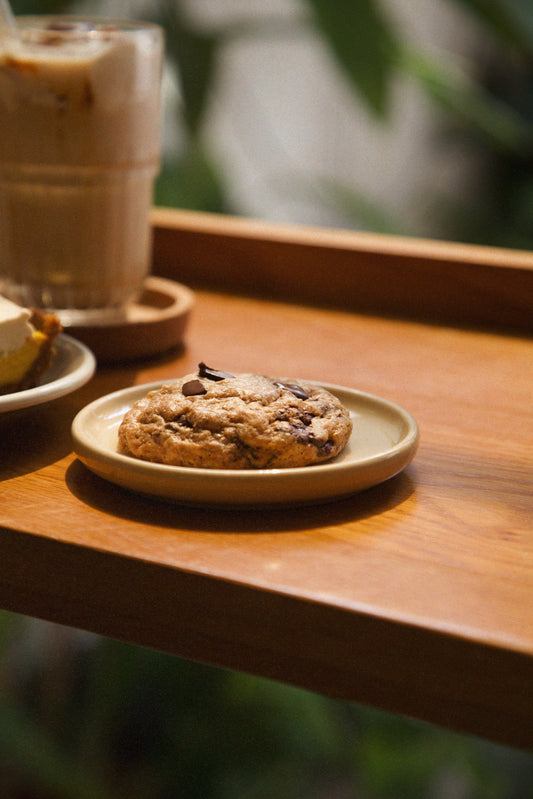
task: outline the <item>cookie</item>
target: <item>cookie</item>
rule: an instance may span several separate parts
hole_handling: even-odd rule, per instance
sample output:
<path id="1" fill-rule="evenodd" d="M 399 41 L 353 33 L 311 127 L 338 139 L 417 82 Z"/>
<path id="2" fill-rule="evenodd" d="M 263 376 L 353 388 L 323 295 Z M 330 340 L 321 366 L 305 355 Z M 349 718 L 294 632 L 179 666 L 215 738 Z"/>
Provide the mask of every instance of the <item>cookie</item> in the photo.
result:
<path id="1" fill-rule="evenodd" d="M 126 413 L 119 428 L 119 451 L 144 460 L 170 465 L 217 469 L 254 469 L 300 467 L 329 460 L 339 454 L 346 444 L 353 429 L 349 412 L 333 394 L 318 386 L 250 374 L 233 375 L 215 370 L 200 364 L 198 373 L 189 375 L 149 393 Z"/>

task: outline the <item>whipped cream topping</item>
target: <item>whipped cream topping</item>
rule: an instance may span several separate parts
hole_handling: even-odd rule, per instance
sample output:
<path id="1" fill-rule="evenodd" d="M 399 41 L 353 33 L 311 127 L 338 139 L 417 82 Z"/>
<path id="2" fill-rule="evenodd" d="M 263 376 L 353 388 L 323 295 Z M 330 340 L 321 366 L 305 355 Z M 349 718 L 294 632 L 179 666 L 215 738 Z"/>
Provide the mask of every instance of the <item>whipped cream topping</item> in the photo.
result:
<path id="1" fill-rule="evenodd" d="M 0 296 L 0 355 L 6 355 L 22 347 L 25 342 L 33 333 L 33 329 L 29 321 L 31 314 L 29 310 L 21 307 L 5 298 Z"/>

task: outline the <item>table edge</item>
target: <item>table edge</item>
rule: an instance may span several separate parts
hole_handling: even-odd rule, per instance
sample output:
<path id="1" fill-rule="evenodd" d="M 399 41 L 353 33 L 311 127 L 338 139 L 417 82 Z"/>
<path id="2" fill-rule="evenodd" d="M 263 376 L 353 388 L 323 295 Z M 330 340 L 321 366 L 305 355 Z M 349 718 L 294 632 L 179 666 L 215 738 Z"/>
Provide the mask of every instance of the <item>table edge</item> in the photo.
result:
<path id="1" fill-rule="evenodd" d="M 533 739 L 533 720 L 527 710 L 527 698 L 533 672 L 533 658 L 522 652 L 481 643 L 442 631 L 377 617 L 361 610 L 332 607 L 319 600 L 296 597 L 202 574 L 4 528 L 0 537 L 3 578 L 0 582 L 0 606 L 11 611 L 78 628 L 218 667 L 247 672 L 347 701 L 353 701 L 520 748 L 527 748 Z M 32 562 L 30 585 L 21 564 Z M 148 601 L 150 605 L 150 624 L 142 625 Z M 424 650 L 424 663 L 412 655 Z"/>

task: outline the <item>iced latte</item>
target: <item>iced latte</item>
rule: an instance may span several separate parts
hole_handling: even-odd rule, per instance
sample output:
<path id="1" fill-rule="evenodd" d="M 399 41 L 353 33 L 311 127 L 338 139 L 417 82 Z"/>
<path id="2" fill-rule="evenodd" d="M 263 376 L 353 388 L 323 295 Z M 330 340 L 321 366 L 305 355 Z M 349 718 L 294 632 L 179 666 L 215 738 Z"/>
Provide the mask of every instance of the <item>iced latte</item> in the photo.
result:
<path id="1" fill-rule="evenodd" d="M 0 288 L 7 296 L 25 305 L 73 311 L 94 313 L 123 305 L 139 290 L 149 270 L 150 240 L 148 214 L 152 199 L 153 182 L 159 165 L 160 82 L 163 33 L 155 26 L 49 17 L 20 18 L 19 37 L 0 44 Z"/>

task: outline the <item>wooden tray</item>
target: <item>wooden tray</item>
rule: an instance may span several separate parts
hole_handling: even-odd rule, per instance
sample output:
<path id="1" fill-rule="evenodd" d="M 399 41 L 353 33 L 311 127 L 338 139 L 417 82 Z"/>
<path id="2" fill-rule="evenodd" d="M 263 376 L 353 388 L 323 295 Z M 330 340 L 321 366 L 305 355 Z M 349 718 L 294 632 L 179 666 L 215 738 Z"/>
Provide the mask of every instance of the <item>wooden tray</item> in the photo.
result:
<path id="1" fill-rule="evenodd" d="M 369 233 L 277 224 L 215 214 L 156 208 L 152 215 L 154 242 L 154 273 L 171 278 L 177 275 L 189 286 L 282 300 L 317 306 L 327 306 L 362 313 L 511 332 L 530 335 L 533 331 L 533 252 Z"/>
<path id="2" fill-rule="evenodd" d="M 107 320 L 101 324 L 88 326 L 74 325 L 68 327 L 67 332 L 87 345 L 92 351 L 100 363 L 107 363 L 132 360 L 161 354 L 181 344 L 194 301 L 194 293 L 189 289 L 174 281 L 158 277 L 150 276 L 145 283 L 144 291 L 137 301 L 130 304 L 124 314 L 111 321 Z"/>

